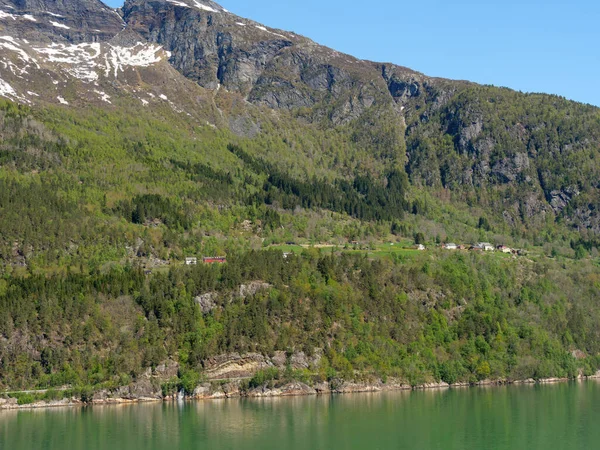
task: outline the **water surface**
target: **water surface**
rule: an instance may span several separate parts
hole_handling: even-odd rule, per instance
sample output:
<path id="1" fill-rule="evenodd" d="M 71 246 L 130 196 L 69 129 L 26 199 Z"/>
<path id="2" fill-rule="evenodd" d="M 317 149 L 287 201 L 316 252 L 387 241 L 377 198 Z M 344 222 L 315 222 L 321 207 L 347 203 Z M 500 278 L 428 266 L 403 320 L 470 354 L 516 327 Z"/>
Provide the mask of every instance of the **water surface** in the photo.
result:
<path id="1" fill-rule="evenodd" d="M 263 450 L 336 449 L 438 449 L 442 450 L 521 449 L 600 449 L 600 383 L 591 381 L 541 386 L 520 386 L 309 397 L 265 399 L 241 399 L 170 403 L 11 411 L 0 411 L 0 450 L 63 450 L 70 449 L 102 450 L 259 449 Z"/>

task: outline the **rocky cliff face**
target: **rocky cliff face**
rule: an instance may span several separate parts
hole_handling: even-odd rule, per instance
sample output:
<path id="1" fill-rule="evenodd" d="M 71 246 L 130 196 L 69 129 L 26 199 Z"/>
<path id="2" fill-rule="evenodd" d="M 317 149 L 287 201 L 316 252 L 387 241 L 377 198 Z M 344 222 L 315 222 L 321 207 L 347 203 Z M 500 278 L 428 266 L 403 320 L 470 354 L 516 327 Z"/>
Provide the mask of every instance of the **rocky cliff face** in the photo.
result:
<path id="1" fill-rule="evenodd" d="M 282 30 L 270 29 L 250 20 L 238 17 L 212 2 L 130 0 L 123 6 L 123 16 L 129 27 L 150 41 L 161 45 L 172 53 L 170 61 L 182 74 L 211 90 L 220 86 L 240 94 L 253 103 L 276 109 L 294 109 L 328 105 L 339 106 L 329 117 L 337 124 L 346 123 L 358 117 L 364 111 L 374 105 L 390 105 L 392 100 L 386 91 L 385 82 L 371 64 L 318 45 L 306 38 Z"/>
<path id="2" fill-rule="evenodd" d="M 256 353 L 248 353 L 242 354 L 236 353 L 224 354 L 209 358 L 202 362 L 205 370 L 205 375 L 208 380 L 216 380 L 246 378 L 252 377 L 257 371 L 269 368 L 276 368 L 281 371 L 285 370 L 288 366 L 292 369 L 307 369 L 316 370 L 322 357 L 322 349 L 316 349 L 315 353 L 311 356 L 307 356 L 303 351 L 295 352 L 289 355 L 282 351 L 275 351 L 273 355 L 269 357 Z"/>
<path id="3" fill-rule="evenodd" d="M 74 43 L 107 41 L 112 38 L 124 28 L 125 24 L 119 14 L 114 10 L 95 0 L 0 0 L 0 27 L 6 31 L 33 42 L 65 42 Z"/>

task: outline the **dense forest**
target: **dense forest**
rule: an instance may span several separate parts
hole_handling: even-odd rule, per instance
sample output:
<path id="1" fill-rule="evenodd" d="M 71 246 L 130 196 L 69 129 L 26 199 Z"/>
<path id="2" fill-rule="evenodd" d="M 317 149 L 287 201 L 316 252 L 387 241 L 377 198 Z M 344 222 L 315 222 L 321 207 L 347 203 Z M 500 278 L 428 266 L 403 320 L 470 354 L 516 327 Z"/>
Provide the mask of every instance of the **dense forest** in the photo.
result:
<path id="1" fill-rule="evenodd" d="M 600 368 L 598 331 L 600 284 L 597 268 L 589 263 L 538 262 L 500 258 L 495 255 L 437 253 L 410 258 L 369 258 L 364 255 L 312 250 L 284 258 L 281 251 L 252 251 L 229 254 L 227 264 L 176 267 L 147 276 L 138 266 L 115 266 L 109 270 L 48 276 L 31 275 L 0 280 L 0 382 L 3 387 L 19 388 L 75 386 L 95 389 L 126 384 L 170 358 L 178 361 L 180 377 L 191 371 L 201 375 L 206 358 L 229 352 L 259 352 L 267 355 L 277 351 L 324 352 L 319 364 L 302 375 L 310 380 L 354 379 L 370 375 L 402 377 L 412 384 L 443 380 L 449 383 L 487 379 L 518 379 L 593 374 Z M 231 295 L 243 284 L 256 280 L 268 283 L 269 288 L 244 296 Z M 199 294 L 213 293 L 214 304 L 204 312 L 198 302 Z"/>

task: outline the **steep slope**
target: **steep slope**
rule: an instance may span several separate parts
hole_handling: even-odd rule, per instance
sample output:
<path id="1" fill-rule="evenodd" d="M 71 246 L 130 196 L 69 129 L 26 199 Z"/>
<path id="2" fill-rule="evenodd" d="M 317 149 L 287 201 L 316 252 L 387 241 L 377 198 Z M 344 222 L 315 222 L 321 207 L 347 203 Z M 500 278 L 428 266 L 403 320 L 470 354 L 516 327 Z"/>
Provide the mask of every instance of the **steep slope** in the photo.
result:
<path id="1" fill-rule="evenodd" d="M 306 38 L 235 16 L 214 2 L 194 0 L 128 0 L 119 14 L 95 0 L 64 2 L 18 2 L 2 0 L 0 20 L 4 35 L 0 37 L 0 96 L 31 105 L 57 104 L 70 108 L 82 108 L 89 104 L 110 110 L 137 107 L 147 108 L 151 114 L 161 114 L 166 106 L 191 127 L 200 122 L 254 141 L 251 145 L 266 161 L 284 163 L 300 181 L 316 174 L 332 179 L 351 181 L 358 175 L 368 176 L 385 185 L 391 170 L 406 171 L 414 188 L 411 195 L 415 211 L 437 221 L 436 208 L 427 206 L 420 198 L 425 191 L 436 204 L 451 203 L 483 218 L 502 234 L 515 230 L 523 236 L 559 221 L 591 239 L 600 231 L 597 157 L 600 145 L 600 110 L 551 96 L 531 95 L 465 82 L 432 78 L 400 66 L 363 61 L 319 45 Z"/>
<path id="2" fill-rule="evenodd" d="M 129 26 L 151 41 L 161 44 L 173 52 L 171 62 L 183 75 L 210 89 L 221 85 L 245 96 L 250 102 L 272 108 L 293 110 L 310 119 L 336 125 L 352 123 L 356 140 L 393 161 L 404 161 L 403 145 L 384 133 L 390 125 L 396 134 L 405 122 L 411 124 L 405 136 L 409 147 L 407 169 L 414 184 L 449 190 L 460 194 L 455 198 L 485 197 L 480 205 L 501 211 L 503 223 L 540 227 L 547 221 L 546 216 L 562 216 L 576 228 L 600 232 L 600 223 L 596 211 L 600 205 L 597 185 L 592 181 L 598 178 L 596 160 L 600 143 L 599 110 L 552 97 L 517 94 L 491 87 L 482 87 L 469 83 L 430 78 L 399 66 L 362 61 L 315 44 L 308 39 L 239 18 L 213 3 L 128 0 L 122 10 Z M 388 152 L 382 147 L 393 147 Z"/>
<path id="3" fill-rule="evenodd" d="M 123 8 L 123 16 L 129 28 L 171 52 L 170 62 L 186 77 L 209 89 L 223 88 L 241 95 L 250 103 L 278 110 L 292 111 L 304 120 L 324 126 L 348 126 L 357 145 L 367 148 L 378 158 L 386 160 L 389 165 L 403 166 L 405 161 L 404 133 L 403 118 L 397 112 L 384 80 L 372 64 L 318 45 L 306 38 L 292 33 L 266 27 L 250 20 L 238 17 L 212 2 L 184 1 L 151 1 L 135 0 L 126 2 Z"/>
<path id="4" fill-rule="evenodd" d="M 203 90 L 180 75 L 168 62 L 169 53 L 157 45 L 147 43 L 139 36 L 122 28 L 121 24 L 111 30 L 112 17 L 120 18 L 114 11 L 104 8 L 97 14 L 85 11 L 80 13 L 99 20 L 107 19 L 109 28 L 99 34 L 87 35 L 89 24 L 76 28 L 78 34 L 61 35 L 48 28 L 40 20 L 24 29 L 18 26 L 5 27 L 4 34 L 0 36 L 0 49 L 2 56 L 0 75 L 0 92 L 4 97 L 26 104 L 59 104 L 79 108 L 89 105 L 122 106 L 123 102 L 135 101 L 141 108 L 153 104 L 165 104 L 181 114 L 206 110 L 206 102 L 198 103 L 198 97 L 205 94 Z M 17 19 L 5 16 L 3 21 L 23 21 L 15 14 L 10 14 Z M 196 96 L 180 95 L 184 91 L 196 91 Z M 168 99 L 178 97 L 177 105 Z"/>
<path id="5" fill-rule="evenodd" d="M 383 94 L 386 85 L 374 69 L 367 63 L 318 45 L 306 38 L 281 30 L 269 29 L 255 22 L 235 16 L 213 2 L 202 3 L 194 0 L 176 1 L 154 1 L 134 0 L 126 2 L 123 8 L 123 14 L 128 26 L 152 42 L 159 43 L 172 52 L 171 63 L 183 74 L 205 87 L 213 89 L 219 85 L 242 94 L 252 102 L 275 108 L 293 109 L 303 107 L 313 107 L 321 103 L 343 102 L 343 113 L 331 118 L 337 123 L 346 122 L 359 116 L 361 112 L 376 102 L 386 104 L 390 97 Z"/>

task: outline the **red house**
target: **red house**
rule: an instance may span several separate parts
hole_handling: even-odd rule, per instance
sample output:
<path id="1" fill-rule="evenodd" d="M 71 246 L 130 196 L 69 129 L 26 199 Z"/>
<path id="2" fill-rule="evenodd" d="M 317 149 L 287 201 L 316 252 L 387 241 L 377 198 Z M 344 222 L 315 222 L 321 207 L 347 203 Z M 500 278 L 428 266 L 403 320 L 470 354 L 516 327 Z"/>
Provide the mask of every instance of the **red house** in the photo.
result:
<path id="1" fill-rule="evenodd" d="M 208 264 L 221 263 L 225 263 L 226 261 L 226 257 L 203 257 L 203 263 Z"/>

